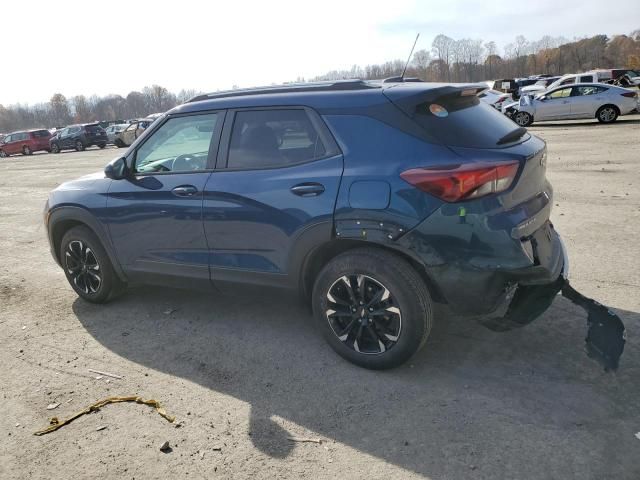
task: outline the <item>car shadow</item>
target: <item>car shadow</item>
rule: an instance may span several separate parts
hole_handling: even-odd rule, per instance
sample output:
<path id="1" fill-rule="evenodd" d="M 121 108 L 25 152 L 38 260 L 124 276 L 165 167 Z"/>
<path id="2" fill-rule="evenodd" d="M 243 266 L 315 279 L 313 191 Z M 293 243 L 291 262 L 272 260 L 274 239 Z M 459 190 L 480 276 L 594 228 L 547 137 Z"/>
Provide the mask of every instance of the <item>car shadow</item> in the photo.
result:
<path id="1" fill-rule="evenodd" d="M 404 366 L 390 371 L 370 371 L 354 366 L 338 357 L 323 340 L 307 308 L 283 292 L 261 297 L 218 296 L 166 289 L 131 289 L 123 298 L 106 306 L 92 305 L 77 299 L 72 309 L 88 333 L 110 351 L 146 367 L 187 380 L 251 404 L 249 437 L 257 449 L 275 458 L 286 458 L 296 446 L 286 439 L 291 435 L 278 424 L 276 417 L 292 421 L 325 437 L 431 478 L 467 478 L 476 468 L 483 478 L 545 478 L 543 465 L 566 478 L 605 476 L 609 478 L 629 478 L 629 472 L 639 473 L 637 462 L 637 439 L 632 435 L 640 429 L 637 415 L 640 405 L 640 355 L 637 346 L 628 343 L 618 374 L 607 374 L 583 354 L 587 315 L 560 296 L 542 318 L 520 330 L 495 334 L 471 320 L 453 317 L 443 308 L 437 308 L 437 320 L 425 348 Z M 619 310 L 631 338 L 639 333 L 639 313 Z"/>

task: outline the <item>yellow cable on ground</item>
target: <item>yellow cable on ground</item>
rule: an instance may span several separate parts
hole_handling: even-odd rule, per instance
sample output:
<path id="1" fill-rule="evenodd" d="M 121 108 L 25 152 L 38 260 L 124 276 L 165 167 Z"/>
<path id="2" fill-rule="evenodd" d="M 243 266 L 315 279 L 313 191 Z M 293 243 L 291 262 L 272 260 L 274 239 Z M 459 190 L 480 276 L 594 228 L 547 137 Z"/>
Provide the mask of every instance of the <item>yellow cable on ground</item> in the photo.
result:
<path id="1" fill-rule="evenodd" d="M 171 423 L 175 422 L 175 417 L 168 415 L 159 402 L 153 399 L 145 400 L 137 396 L 129 396 L 127 397 L 110 397 L 95 403 L 65 420 L 59 421 L 57 417 L 53 417 L 50 421 L 50 426 L 45 429 L 35 432 L 34 435 L 40 436 L 54 431 L 69 423 L 83 415 L 98 411 L 103 407 L 110 403 L 133 402 L 140 404 L 144 404 L 153 407 L 157 412 L 161 416 Z"/>

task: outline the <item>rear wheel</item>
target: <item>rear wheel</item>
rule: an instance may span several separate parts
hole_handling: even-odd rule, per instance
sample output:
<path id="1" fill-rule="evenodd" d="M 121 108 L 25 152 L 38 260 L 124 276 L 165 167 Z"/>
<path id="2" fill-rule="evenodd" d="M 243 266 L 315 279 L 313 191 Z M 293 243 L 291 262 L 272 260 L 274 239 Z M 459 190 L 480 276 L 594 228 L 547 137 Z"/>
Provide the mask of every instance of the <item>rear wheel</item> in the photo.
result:
<path id="1" fill-rule="evenodd" d="M 50 151 L 55 154 L 60 153 L 60 148 L 58 144 L 59 143 L 53 143 L 52 142 Z"/>
<path id="2" fill-rule="evenodd" d="M 109 258 L 98 237 L 89 229 L 83 226 L 79 226 L 71 229 L 64 234 L 60 247 L 60 258 L 68 281 L 71 286 L 80 297 L 92 303 L 105 303 L 119 293 L 122 289 L 123 285 L 115 273 Z"/>
<path id="3" fill-rule="evenodd" d="M 410 264 L 398 256 L 378 249 L 363 248 L 346 252 L 334 258 L 319 274 L 314 285 L 312 300 L 315 319 L 329 344 L 338 354 L 355 364 L 369 369 L 386 369 L 401 365 L 420 349 L 428 337 L 432 322 L 432 312 L 430 295 L 425 284 Z"/>
<path id="4" fill-rule="evenodd" d="M 76 140 L 75 145 L 75 149 L 78 151 L 83 151 L 85 150 L 85 146 L 82 142 L 81 140 Z"/>
<path id="5" fill-rule="evenodd" d="M 106 144 L 100 144 L 98 146 L 100 149 L 104 149 L 106 146 Z"/>
<path id="6" fill-rule="evenodd" d="M 512 118 L 515 122 L 517 124 L 522 127 L 526 127 L 531 125 L 533 122 L 533 117 L 529 113 L 521 111 L 517 111 L 512 117 Z"/>
<path id="7" fill-rule="evenodd" d="M 610 105 L 606 105 L 601 107 L 600 107 L 596 113 L 596 117 L 600 123 L 614 123 L 619 115 L 619 111 L 616 106 Z"/>
<path id="8" fill-rule="evenodd" d="M 32 155 L 33 152 L 32 151 L 29 146 L 25 145 L 22 150 L 23 155 Z"/>

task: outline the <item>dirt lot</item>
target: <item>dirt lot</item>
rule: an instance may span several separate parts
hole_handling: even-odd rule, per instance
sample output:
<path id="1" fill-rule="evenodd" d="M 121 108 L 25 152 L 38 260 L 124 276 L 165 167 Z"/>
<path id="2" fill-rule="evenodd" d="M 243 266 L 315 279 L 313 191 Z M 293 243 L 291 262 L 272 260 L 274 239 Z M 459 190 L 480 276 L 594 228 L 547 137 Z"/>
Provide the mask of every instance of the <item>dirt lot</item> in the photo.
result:
<path id="1" fill-rule="evenodd" d="M 549 142 L 549 176 L 555 187 L 554 222 L 565 238 L 571 259 L 573 284 L 582 292 L 614 307 L 627 325 L 628 341 L 618 374 L 606 374 L 583 354 L 586 315 L 561 297 L 543 317 L 520 331 L 496 334 L 467 319 L 453 318 L 442 308 L 425 349 L 406 366 L 389 372 L 370 372 L 348 364 L 333 353 L 313 327 L 307 308 L 282 295 L 253 299 L 214 296 L 149 287 L 132 290 L 113 304 L 97 307 L 78 300 L 49 254 L 41 214 L 48 191 L 63 181 L 100 169 L 120 151 L 112 149 L 0 159 L 0 350 L 2 402 L 0 421 L 0 478 L 397 478 L 466 479 L 527 478 L 640 479 L 640 354 L 637 339 L 640 332 L 640 115 L 609 126 L 580 122 L 540 125 L 530 129 Z M 63 419 L 97 400 L 114 395 L 138 395 L 159 400 L 183 425 L 177 429 L 145 405 L 113 404 L 47 436 L 33 436 L 53 415 Z M 88 368 L 121 374 L 124 379 L 95 378 Z M 288 437 L 322 438 L 322 444 L 291 442 Z M 158 448 L 167 439 L 174 450 L 162 454 Z M 61 403 L 55 410 L 46 410 L 51 403 Z"/>

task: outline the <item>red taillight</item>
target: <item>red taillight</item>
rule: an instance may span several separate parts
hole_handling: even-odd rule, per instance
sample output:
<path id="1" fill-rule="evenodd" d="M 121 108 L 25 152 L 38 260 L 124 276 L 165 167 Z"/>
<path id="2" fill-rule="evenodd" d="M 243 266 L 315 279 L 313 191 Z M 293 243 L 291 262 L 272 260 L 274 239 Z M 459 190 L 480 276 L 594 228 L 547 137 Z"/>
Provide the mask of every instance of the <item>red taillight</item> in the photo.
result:
<path id="1" fill-rule="evenodd" d="M 519 163 L 516 161 L 512 162 L 491 164 L 483 163 L 474 163 L 458 165 L 420 168 L 416 168 L 405 171 L 400 174 L 401 178 L 414 186 L 447 202 L 457 202 L 462 200 L 478 198 L 489 194 L 502 192 L 510 187 L 518 171 Z"/>
<path id="2" fill-rule="evenodd" d="M 637 93 L 635 92 L 625 92 L 620 94 L 622 95 L 622 96 L 630 98 L 634 98 L 637 97 Z"/>

